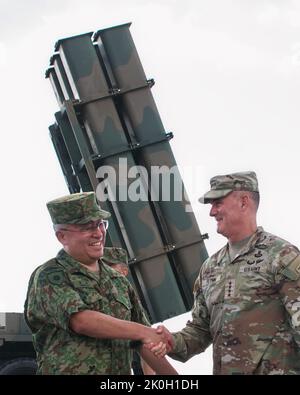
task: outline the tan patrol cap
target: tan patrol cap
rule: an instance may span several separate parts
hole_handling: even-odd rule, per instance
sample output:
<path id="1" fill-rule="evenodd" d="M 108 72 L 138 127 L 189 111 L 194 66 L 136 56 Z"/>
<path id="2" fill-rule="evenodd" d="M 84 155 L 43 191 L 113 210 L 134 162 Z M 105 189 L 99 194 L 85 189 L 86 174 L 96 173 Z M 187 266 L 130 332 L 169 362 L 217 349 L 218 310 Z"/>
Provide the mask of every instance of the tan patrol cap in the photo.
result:
<path id="1" fill-rule="evenodd" d="M 204 204 L 209 203 L 213 200 L 221 198 L 226 196 L 230 193 L 234 191 L 246 191 L 259 192 L 258 185 L 257 177 L 255 172 L 251 171 L 241 172 L 224 175 L 219 175 L 214 177 L 210 179 L 211 190 L 206 193 L 201 197 L 200 196 L 199 202 Z"/>

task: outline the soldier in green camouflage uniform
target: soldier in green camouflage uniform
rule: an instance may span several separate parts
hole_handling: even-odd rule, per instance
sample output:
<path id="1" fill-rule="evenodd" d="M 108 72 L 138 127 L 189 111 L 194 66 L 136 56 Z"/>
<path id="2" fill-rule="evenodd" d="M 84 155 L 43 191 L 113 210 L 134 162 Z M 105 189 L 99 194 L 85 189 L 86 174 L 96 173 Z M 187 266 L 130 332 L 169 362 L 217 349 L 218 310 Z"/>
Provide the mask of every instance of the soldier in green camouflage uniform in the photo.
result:
<path id="1" fill-rule="evenodd" d="M 123 248 L 113 247 L 104 247 L 104 254 L 102 258 L 102 261 L 113 269 L 125 276 L 127 276 L 129 272 L 128 261 L 128 257 L 127 252 Z M 135 374 L 154 375 L 155 372 L 142 358 L 142 361 L 140 357 L 138 352 L 134 350 L 133 355 L 132 368 L 134 372 L 138 372 Z M 172 374 L 171 370 L 168 374 Z M 142 351 L 145 352 L 145 350 Z"/>
<path id="2" fill-rule="evenodd" d="M 36 269 L 30 278 L 25 306 L 25 314 L 26 320 L 33 333 L 33 343 L 37 354 L 38 374 L 130 374 L 132 354 L 130 347 L 130 340 L 139 341 L 143 343 L 160 339 L 153 328 L 151 328 L 136 293 L 126 278 L 102 262 L 100 258 L 103 254 L 106 231 L 106 220 L 111 214 L 100 209 L 93 192 L 69 195 L 52 201 L 47 204 L 58 240 L 62 243 L 63 248 L 54 259 L 50 260 Z"/>
<path id="3" fill-rule="evenodd" d="M 194 286 L 194 305 L 192 311 L 192 320 L 187 322 L 186 327 L 180 331 L 171 335 L 166 328 L 160 327 L 156 332 L 165 334 L 169 340 L 168 355 L 183 362 L 204 351 L 209 345 L 213 343 L 214 374 L 300 375 L 300 257 L 299 250 L 288 242 L 265 231 L 256 225 L 256 213 L 259 202 L 258 184 L 255 172 L 243 172 L 229 175 L 219 176 L 211 178 L 211 190 L 199 200 L 203 203 L 212 203 L 210 214 L 217 220 L 217 231 L 228 239 L 228 244 L 204 262 Z M 159 347 L 153 346 L 152 351 L 159 355 Z"/>

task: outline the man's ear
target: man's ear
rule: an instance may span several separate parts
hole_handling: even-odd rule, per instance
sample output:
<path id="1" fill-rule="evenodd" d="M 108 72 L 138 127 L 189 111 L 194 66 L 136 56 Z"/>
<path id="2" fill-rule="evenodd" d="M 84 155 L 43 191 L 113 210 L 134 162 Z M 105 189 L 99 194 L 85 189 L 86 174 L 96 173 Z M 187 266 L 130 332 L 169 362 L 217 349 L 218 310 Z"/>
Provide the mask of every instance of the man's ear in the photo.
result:
<path id="1" fill-rule="evenodd" d="M 249 197 L 246 193 L 245 195 L 242 195 L 241 200 L 241 207 L 244 209 L 248 207 L 249 203 Z"/>
<path id="2" fill-rule="evenodd" d="M 59 242 L 63 245 L 65 245 L 66 240 L 66 236 L 64 232 L 60 230 L 59 230 L 55 232 L 55 234 Z"/>

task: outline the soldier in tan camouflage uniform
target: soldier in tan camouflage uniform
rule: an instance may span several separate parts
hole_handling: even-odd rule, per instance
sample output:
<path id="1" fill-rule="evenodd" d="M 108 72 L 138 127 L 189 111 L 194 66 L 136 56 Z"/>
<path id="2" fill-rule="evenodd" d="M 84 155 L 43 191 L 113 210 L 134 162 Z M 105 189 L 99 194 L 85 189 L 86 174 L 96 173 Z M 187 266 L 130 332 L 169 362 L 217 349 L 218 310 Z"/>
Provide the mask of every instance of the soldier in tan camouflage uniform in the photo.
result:
<path id="1" fill-rule="evenodd" d="M 88 192 L 69 195 L 49 202 L 47 206 L 53 222 L 57 238 L 64 247 L 55 258 L 38 267 L 30 278 L 25 306 L 25 314 L 26 320 L 33 333 L 33 343 L 37 354 L 38 374 L 130 374 L 132 353 L 130 346 L 130 340 L 143 342 L 158 341 L 163 348 L 162 336 L 156 334 L 154 329 L 150 327 L 138 297 L 127 279 L 103 263 L 100 258 L 103 254 L 106 232 L 108 212 L 101 210 L 97 203 L 94 192 Z M 149 362 L 155 363 L 159 373 L 172 374 L 176 373 L 166 360 L 161 364 L 157 358 Z"/>
<path id="2" fill-rule="evenodd" d="M 211 190 L 200 199 L 200 203 L 211 203 L 210 215 L 217 220 L 217 231 L 228 239 L 228 244 L 204 262 L 194 286 L 194 305 L 192 311 L 192 320 L 187 322 L 186 327 L 180 331 L 172 334 L 162 326 L 157 329 L 157 333 L 165 333 L 169 340 L 168 352 L 171 357 L 185 362 L 193 356 L 202 352 L 213 343 L 214 374 L 300 375 L 300 256 L 298 248 L 286 241 L 265 231 L 256 225 L 256 214 L 259 202 L 259 193 L 257 180 L 255 172 L 243 172 L 228 175 L 216 176 L 211 179 Z M 151 350 L 158 355 L 164 355 L 159 346 L 152 346 Z"/>

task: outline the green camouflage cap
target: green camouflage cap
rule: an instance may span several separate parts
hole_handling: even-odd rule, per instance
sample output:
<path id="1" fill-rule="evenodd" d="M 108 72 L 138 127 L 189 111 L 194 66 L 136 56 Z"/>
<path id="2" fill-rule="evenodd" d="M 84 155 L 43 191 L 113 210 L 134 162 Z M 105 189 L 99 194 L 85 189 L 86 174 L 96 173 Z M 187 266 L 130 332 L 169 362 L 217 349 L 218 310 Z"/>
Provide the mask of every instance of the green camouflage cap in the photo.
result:
<path id="1" fill-rule="evenodd" d="M 104 249 L 104 253 L 102 259 L 107 265 L 121 264 L 128 265 L 128 258 L 126 250 L 122 248 L 114 247 L 105 247 Z"/>
<path id="2" fill-rule="evenodd" d="M 200 196 L 199 202 L 206 204 L 211 202 L 212 200 L 221 198 L 226 196 L 233 191 L 246 191 L 259 192 L 257 178 L 256 173 L 252 171 L 246 172 L 241 172 L 225 175 L 219 175 L 214 177 L 210 179 L 211 190 L 206 193 L 201 197 Z"/>
<path id="3" fill-rule="evenodd" d="M 101 219 L 106 219 L 110 217 L 110 213 L 101 209 L 97 202 L 95 192 L 84 192 L 82 193 L 76 193 L 61 197 L 57 199 L 51 201 L 47 203 L 47 207 L 51 217 L 53 224 L 83 224 Z"/>

